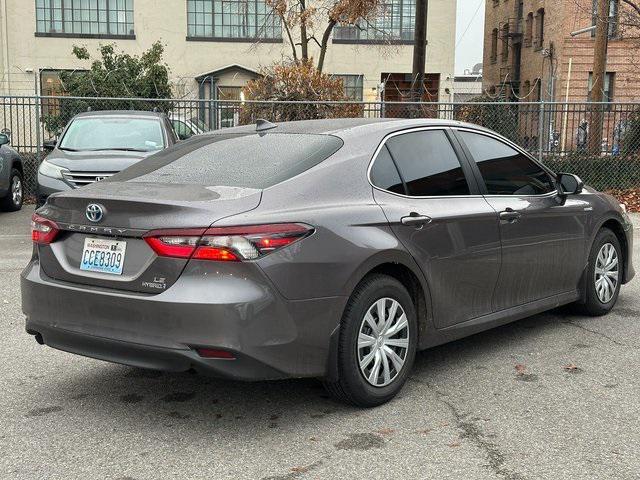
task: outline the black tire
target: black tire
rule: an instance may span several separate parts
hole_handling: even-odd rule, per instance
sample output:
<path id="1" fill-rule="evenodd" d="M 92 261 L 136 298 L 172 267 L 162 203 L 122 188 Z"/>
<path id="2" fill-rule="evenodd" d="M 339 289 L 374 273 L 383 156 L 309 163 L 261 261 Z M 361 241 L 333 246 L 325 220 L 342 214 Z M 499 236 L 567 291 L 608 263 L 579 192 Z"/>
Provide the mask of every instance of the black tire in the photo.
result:
<path id="1" fill-rule="evenodd" d="M 397 280 L 389 276 L 374 273 L 362 280 L 349 299 L 343 315 L 340 328 L 337 352 L 337 380 L 323 382 L 331 395 L 344 402 L 361 407 L 374 407 L 388 402 L 400 391 L 410 372 L 415 358 L 417 339 L 417 322 L 414 304 L 406 288 Z M 408 327 L 408 346 L 404 359 L 404 363 L 390 383 L 384 386 L 374 386 L 367 381 L 361 371 L 358 358 L 357 342 L 365 314 L 376 301 L 387 297 L 398 302 L 406 315 Z"/>
<path id="2" fill-rule="evenodd" d="M 597 234 L 591 248 L 589 256 L 585 282 L 586 293 L 586 302 L 574 305 L 574 310 L 580 313 L 591 316 L 601 316 L 607 314 L 613 307 L 617 300 L 624 271 L 624 258 L 618 238 L 613 232 L 607 228 L 603 228 Z M 597 262 L 597 258 L 600 251 L 606 243 L 614 246 L 618 261 L 618 277 L 612 297 L 609 301 L 604 302 L 599 298 L 595 282 L 595 270 Z"/>
<path id="3" fill-rule="evenodd" d="M 9 190 L 6 196 L 0 199 L 0 210 L 7 211 L 19 211 L 22 207 L 24 196 L 24 183 L 22 174 L 17 168 L 12 168 L 10 175 Z M 13 192 L 12 189 L 15 181 L 19 182 L 21 194 L 18 200 L 14 200 Z"/>

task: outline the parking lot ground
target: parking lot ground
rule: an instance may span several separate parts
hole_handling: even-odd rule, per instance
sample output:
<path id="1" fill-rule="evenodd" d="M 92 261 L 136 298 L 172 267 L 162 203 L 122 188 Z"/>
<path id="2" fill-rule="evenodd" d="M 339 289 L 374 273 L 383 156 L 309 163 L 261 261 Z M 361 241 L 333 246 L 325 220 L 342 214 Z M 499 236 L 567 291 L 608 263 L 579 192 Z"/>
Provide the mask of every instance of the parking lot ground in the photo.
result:
<path id="1" fill-rule="evenodd" d="M 28 222 L 32 208 L 0 216 L 0 478 L 25 479 L 162 479 L 166 478 L 263 479 L 361 479 L 417 478 L 426 479 L 640 479 L 640 279 L 623 288 L 617 307 L 604 318 L 589 318 L 553 311 L 420 353 L 410 379 L 398 398 L 385 406 L 367 410 L 347 407 L 330 399 L 317 381 L 308 379 L 276 382 L 242 383 L 208 378 L 190 373 L 172 374 L 141 370 L 80 357 L 40 346 L 24 332 L 24 321 L 20 306 L 19 274 L 31 254 Z M 634 262 L 640 268 L 639 241 L 635 241 Z"/>

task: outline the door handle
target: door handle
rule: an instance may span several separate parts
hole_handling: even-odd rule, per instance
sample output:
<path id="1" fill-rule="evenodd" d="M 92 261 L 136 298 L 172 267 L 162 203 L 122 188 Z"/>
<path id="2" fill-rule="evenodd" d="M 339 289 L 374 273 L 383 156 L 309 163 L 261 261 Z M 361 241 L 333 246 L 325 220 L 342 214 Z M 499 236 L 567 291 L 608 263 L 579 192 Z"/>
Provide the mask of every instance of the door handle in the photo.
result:
<path id="1" fill-rule="evenodd" d="M 429 216 L 421 215 L 415 212 L 411 212 L 408 216 L 401 217 L 401 222 L 403 225 L 419 227 L 420 228 L 426 224 L 430 223 L 433 220 Z"/>
<path id="2" fill-rule="evenodd" d="M 518 221 L 522 214 L 516 211 L 511 208 L 506 208 L 505 211 L 500 212 L 499 215 L 500 220 L 503 221 L 510 223 L 514 223 Z"/>

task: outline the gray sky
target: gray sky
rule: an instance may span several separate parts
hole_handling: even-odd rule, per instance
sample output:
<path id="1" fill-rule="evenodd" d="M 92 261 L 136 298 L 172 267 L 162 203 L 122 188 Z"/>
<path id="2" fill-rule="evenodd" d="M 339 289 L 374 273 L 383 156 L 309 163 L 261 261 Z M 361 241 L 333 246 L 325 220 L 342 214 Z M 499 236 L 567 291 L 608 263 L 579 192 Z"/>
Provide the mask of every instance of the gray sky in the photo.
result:
<path id="1" fill-rule="evenodd" d="M 456 43 L 455 68 L 455 73 L 459 74 L 463 73 L 464 69 L 471 69 L 474 64 L 482 62 L 483 46 L 484 10 L 485 0 L 457 0 Z"/>

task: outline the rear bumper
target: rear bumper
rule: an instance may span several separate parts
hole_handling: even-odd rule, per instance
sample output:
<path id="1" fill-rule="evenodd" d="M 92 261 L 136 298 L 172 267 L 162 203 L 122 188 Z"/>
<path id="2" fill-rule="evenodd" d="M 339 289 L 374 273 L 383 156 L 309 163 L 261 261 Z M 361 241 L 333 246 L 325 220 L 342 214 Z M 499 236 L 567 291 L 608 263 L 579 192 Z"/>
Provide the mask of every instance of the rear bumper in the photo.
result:
<path id="1" fill-rule="evenodd" d="M 325 375 L 327 369 L 331 334 L 337 328 L 346 297 L 332 297 L 295 301 L 288 301 L 282 298 L 263 275 L 256 268 L 242 278 L 230 278 L 222 272 L 210 275 L 202 271 L 202 266 L 191 264 L 173 286 L 158 295 L 139 295 L 60 282 L 44 276 L 36 259 L 27 266 L 21 276 L 22 308 L 27 317 L 26 328 L 30 334 L 39 334 L 45 344 L 57 349 L 102 360 L 140 367 L 171 371 L 184 371 L 192 368 L 209 374 L 244 380 L 254 380 Z M 206 347 L 228 350 L 234 354 L 235 360 L 200 358 L 194 347 Z"/>

